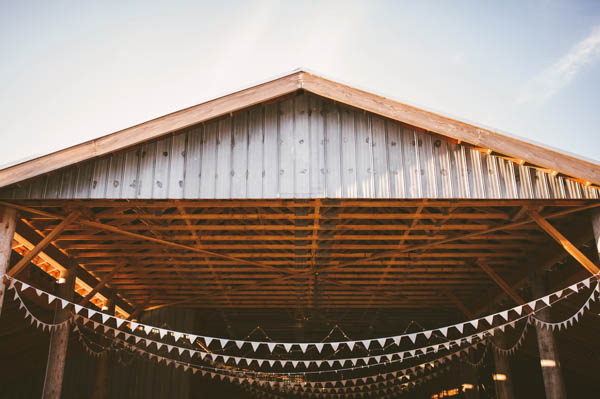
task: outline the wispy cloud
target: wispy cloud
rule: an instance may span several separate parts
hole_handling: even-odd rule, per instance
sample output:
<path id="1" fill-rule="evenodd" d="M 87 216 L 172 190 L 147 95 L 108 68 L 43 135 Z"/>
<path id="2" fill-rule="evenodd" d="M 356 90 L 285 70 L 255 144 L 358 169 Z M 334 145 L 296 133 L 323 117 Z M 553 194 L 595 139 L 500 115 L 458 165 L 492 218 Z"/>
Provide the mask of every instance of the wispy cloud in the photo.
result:
<path id="1" fill-rule="evenodd" d="M 548 100 L 562 88 L 569 84 L 584 66 L 600 59 L 600 26 L 596 26 L 586 38 L 576 44 L 556 62 L 544 70 L 524 87 L 517 99 L 517 103 L 522 104 L 528 103 L 541 104 Z"/>

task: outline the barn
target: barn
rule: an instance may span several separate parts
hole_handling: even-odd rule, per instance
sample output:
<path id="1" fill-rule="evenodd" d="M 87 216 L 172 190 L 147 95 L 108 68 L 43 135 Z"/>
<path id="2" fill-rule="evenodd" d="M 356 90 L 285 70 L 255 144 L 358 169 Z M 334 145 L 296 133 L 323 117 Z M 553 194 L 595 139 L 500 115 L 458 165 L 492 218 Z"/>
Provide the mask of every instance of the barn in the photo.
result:
<path id="1" fill-rule="evenodd" d="M 388 398 L 445 398 L 586 397 L 594 391 L 600 348 L 595 333 L 600 328 L 597 279 L 600 244 L 600 164 L 358 89 L 301 69 L 277 78 L 108 135 L 0 170 L 0 397 L 5 398 Z"/>

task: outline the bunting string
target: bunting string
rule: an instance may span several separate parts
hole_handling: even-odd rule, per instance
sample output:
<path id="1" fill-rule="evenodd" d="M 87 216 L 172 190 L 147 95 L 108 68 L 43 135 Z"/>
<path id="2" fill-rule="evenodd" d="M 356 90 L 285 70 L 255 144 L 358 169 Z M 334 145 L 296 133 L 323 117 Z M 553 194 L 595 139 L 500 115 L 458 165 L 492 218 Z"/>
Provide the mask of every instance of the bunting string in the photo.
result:
<path id="1" fill-rule="evenodd" d="M 99 314 L 103 323 L 113 319 L 119 328 L 125 322 L 132 331 L 139 329 L 149 335 L 157 331 L 161 338 L 168 334 L 173 336 L 176 342 L 185 337 L 192 344 L 198 339 L 202 339 L 207 349 L 212 342 L 219 342 L 221 349 L 225 349 L 228 345 L 235 345 L 240 349 L 246 345 L 256 352 L 260 346 L 266 346 L 272 354 L 275 347 L 281 347 L 288 353 L 294 347 L 299 347 L 304 354 L 309 347 L 320 353 L 325 345 L 329 346 L 334 352 L 343 344 L 351 351 L 362 346 L 367 350 L 374 345 L 384 349 L 389 339 L 398 346 L 402 342 L 415 344 L 418 339 L 428 339 L 438 334 L 448 339 L 449 332 L 462 335 L 465 327 L 477 330 L 484 321 L 491 328 L 498 319 L 508 321 L 509 315 L 515 313 L 520 316 L 524 311 L 535 312 L 538 301 L 550 307 L 552 297 L 557 301 L 563 298 L 565 291 L 578 292 L 581 284 L 589 288 L 591 281 L 596 281 L 598 275 L 594 275 L 570 286 L 529 302 L 525 305 L 521 305 L 469 321 L 414 333 L 406 333 L 394 336 L 360 340 L 350 340 L 334 342 L 286 342 L 264 341 L 236 340 L 194 334 L 167 329 L 127 320 L 88 308 L 83 307 L 77 304 L 55 296 L 42 290 L 34 288 L 38 295 L 47 294 L 49 304 L 55 300 L 59 300 L 63 308 L 70 305 L 74 308 L 74 313 L 79 314 L 82 310 L 86 310 L 90 319 L 94 314 Z M 13 288 L 15 282 L 20 282 L 22 291 L 31 286 L 13 277 L 4 276 Z"/>
<path id="2" fill-rule="evenodd" d="M 210 373 L 227 377 L 233 375 L 243 375 L 252 377 L 244 377 L 254 380 L 267 382 L 273 387 L 281 383 L 271 378 L 276 377 L 297 377 L 304 376 L 306 373 L 269 373 L 259 372 L 252 370 L 243 370 L 232 368 L 221 368 L 195 364 L 184 361 L 155 354 L 119 338 L 113 338 L 92 330 L 92 332 L 108 339 L 113 339 L 124 347 L 135 353 L 158 361 L 159 363 L 163 361 L 168 365 L 173 364 L 177 367 L 183 367 L 185 370 L 190 369 L 195 372 L 200 371 L 204 374 Z M 452 353 L 448 355 L 406 368 L 400 370 L 349 379 L 322 380 L 306 382 L 311 387 L 320 387 L 325 388 L 327 384 L 333 385 L 338 384 L 345 386 L 350 383 L 354 386 L 361 386 L 368 383 L 368 381 L 376 382 L 380 380 L 384 381 L 388 378 L 404 380 L 407 378 L 412 379 L 420 373 L 427 370 L 431 370 L 437 366 L 457 358 L 464 353 L 480 344 L 480 342 Z M 83 324 L 82 328 L 90 329 Z"/>
<path id="3" fill-rule="evenodd" d="M 496 344 L 493 339 L 489 340 L 490 344 L 497 353 L 504 356 L 509 356 L 515 353 L 521 347 L 525 340 L 529 325 L 531 322 L 531 316 L 527 317 L 521 333 L 519 337 L 511 347 L 507 348 L 503 348 Z"/>
<path id="4" fill-rule="evenodd" d="M 534 315 L 531 316 L 537 325 L 547 329 L 555 330 L 558 329 L 559 331 L 564 328 L 572 326 L 579 321 L 580 317 L 584 314 L 585 310 L 589 310 L 592 302 L 595 302 L 597 294 L 600 293 L 600 283 L 597 282 L 595 286 L 590 295 L 583 305 L 573 315 L 566 319 L 562 321 L 558 322 L 551 322 L 545 321 L 540 319 Z"/>

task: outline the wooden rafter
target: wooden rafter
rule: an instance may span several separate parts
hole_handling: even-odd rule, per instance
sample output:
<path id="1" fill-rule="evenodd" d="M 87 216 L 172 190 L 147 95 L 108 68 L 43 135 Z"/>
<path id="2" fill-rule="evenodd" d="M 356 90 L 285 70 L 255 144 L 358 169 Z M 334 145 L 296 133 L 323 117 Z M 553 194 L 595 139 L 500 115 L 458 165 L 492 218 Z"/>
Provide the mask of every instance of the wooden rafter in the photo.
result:
<path id="1" fill-rule="evenodd" d="M 109 273 L 106 274 L 92 289 L 88 294 L 80 300 L 79 305 L 84 306 L 104 287 L 113 279 L 113 277 L 128 263 L 124 260 L 122 260 L 116 264 Z"/>
<path id="2" fill-rule="evenodd" d="M 67 216 L 48 234 L 32 249 L 15 265 L 6 273 L 10 276 L 15 276 L 29 264 L 29 262 L 47 247 L 64 229 L 72 223 L 80 216 L 81 212 L 76 209 Z"/>
<path id="3" fill-rule="evenodd" d="M 504 292 L 518 304 L 524 304 L 525 302 L 510 286 L 510 285 L 506 283 L 502 277 L 497 274 L 492 268 L 483 261 L 478 261 L 477 263 L 480 268 L 488 274 L 488 275 Z"/>
<path id="4" fill-rule="evenodd" d="M 596 274 L 600 272 L 600 268 L 586 256 L 550 223 L 536 211 L 530 209 L 528 212 L 532 219 L 547 233 L 556 241 L 574 258 L 587 270 L 592 274 Z"/>

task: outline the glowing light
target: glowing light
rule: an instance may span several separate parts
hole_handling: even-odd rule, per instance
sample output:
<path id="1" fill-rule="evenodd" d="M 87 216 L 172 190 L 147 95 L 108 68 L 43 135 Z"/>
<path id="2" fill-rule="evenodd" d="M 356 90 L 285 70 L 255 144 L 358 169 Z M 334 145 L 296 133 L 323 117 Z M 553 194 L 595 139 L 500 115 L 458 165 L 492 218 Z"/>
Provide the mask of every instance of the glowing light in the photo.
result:
<path id="1" fill-rule="evenodd" d="M 496 381 L 505 381 L 507 380 L 507 376 L 505 374 L 497 373 L 498 374 L 493 374 L 493 380 Z"/>
<path id="2" fill-rule="evenodd" d="M 475 387 L 471 384 L 469 383 L 466 383 L 462 384 L 462 391 L 465 392 L 466 390 L 470 390 L 474 388 Z"/>
<path id="3" fill-rule="evenodd" d="M 101 309 L 103 311 L 107 311 L 108 310 L 108 306 L 104 305 L 103 305 Z"/>
<path id="4" fill-rule="evenodd" d="M 541 365 L 541 367 L 556 367 L 556 363 L 554 360 L 548 359 L 541 359 L 540 363 Z"/>
<path id="5" fill-rule="evenodd" d="M 63 277 L 59 277 L 61 278 L 58 278 L 57 283 L 60 284 L 64 284 L 66 281 L 67 280 Z"/>

